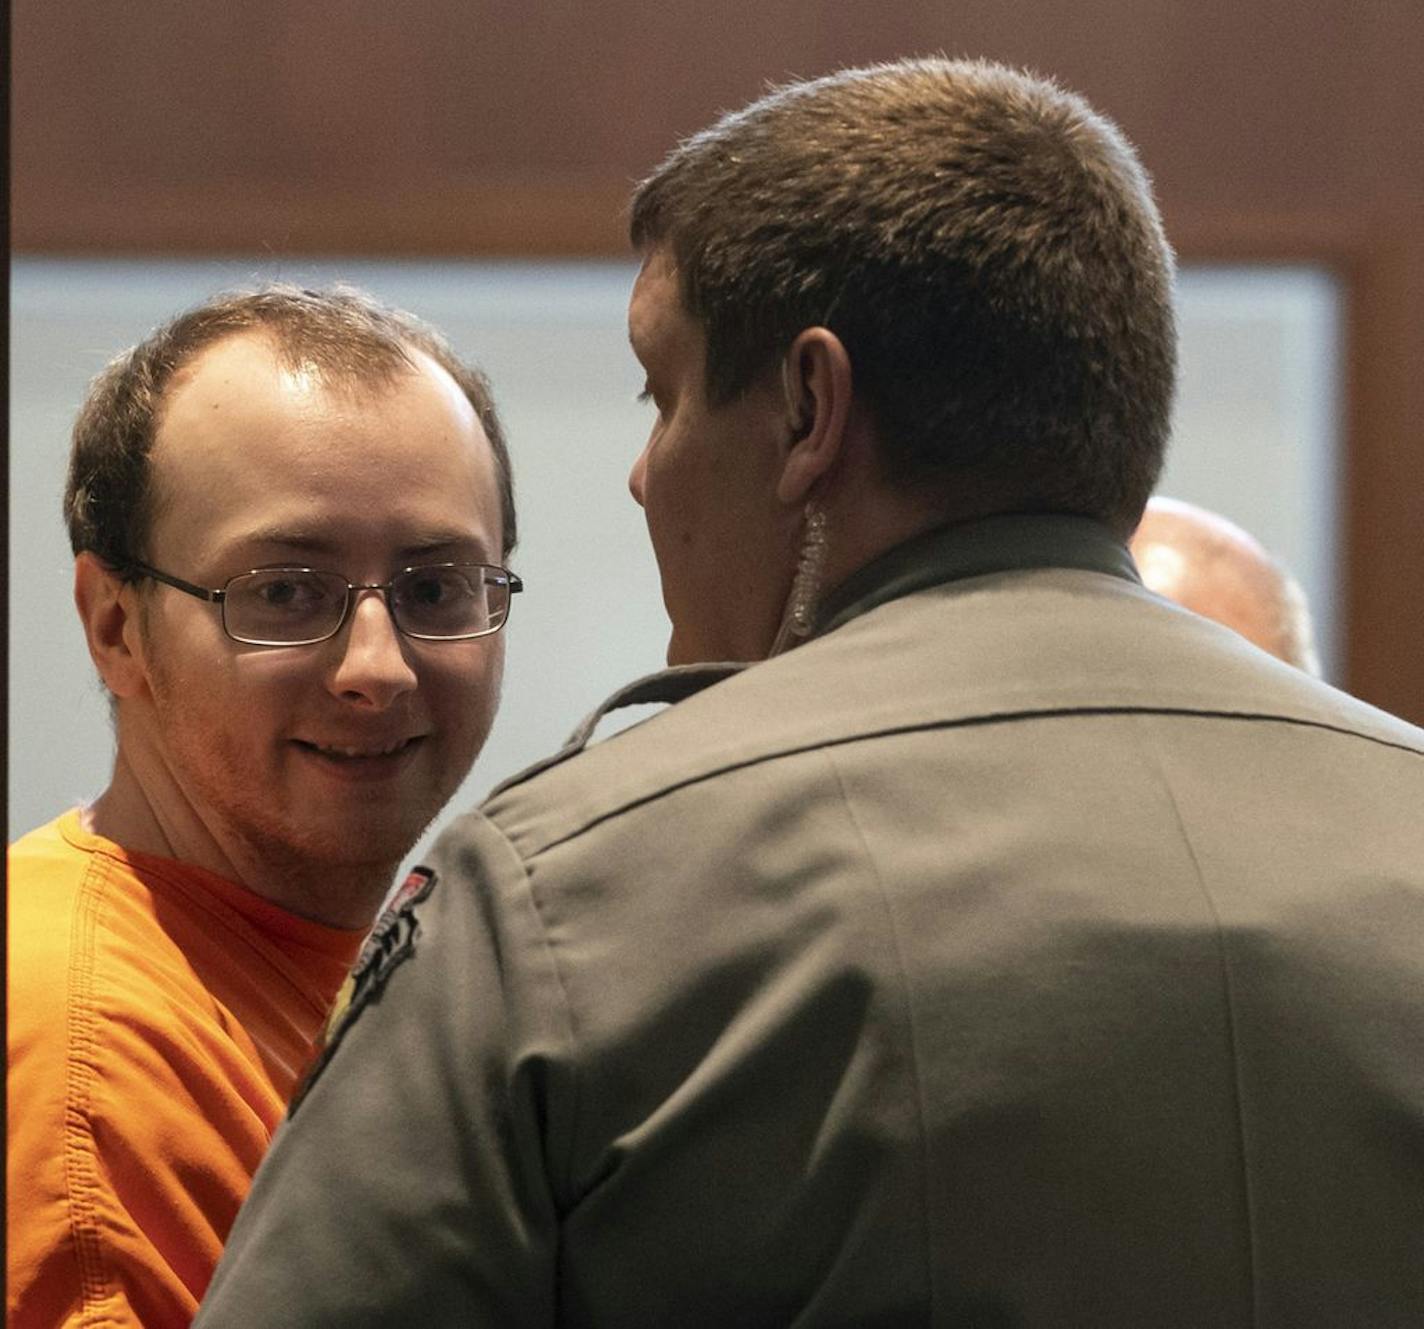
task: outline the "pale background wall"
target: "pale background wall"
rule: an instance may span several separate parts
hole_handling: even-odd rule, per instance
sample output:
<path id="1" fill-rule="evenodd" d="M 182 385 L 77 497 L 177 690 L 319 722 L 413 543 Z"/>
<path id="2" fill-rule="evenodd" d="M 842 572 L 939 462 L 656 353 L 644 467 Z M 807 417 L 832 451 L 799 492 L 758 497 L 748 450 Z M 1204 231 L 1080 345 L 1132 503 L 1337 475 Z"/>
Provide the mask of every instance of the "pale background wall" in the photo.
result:
<path id="1" fill-rule="evenodd" d="M 490 742 L 454 806 L 468 805 L 501 778 L 553 749 L 581 716 L 618 685 L 662 664 L 667 629 L 641 516 L 626 492 L 626 476 L 650 420 L 634 399 L 643 381 L 626 343 L 623 312 L 635 268 L 629 263 L 143 262 L 19 259 L 12 269 L 9 839 L 103 789 L 113 753 L 106 708 L 70 600 L 71 561 L 59 509 L 70 424 L 89 380 L 113 354 L 177 311 L 218 289 L 278 278 L 306 282 L 351 279 L 431 320 L 490 374 L 512 444 L 522 540 L 511 562 L 528 584 L 510 619 L 505 699 Z M 1248 527 L 1295 567 L 1319 614 L 1327 669 L 1336 659 L 1339 609 L 1335 506 L 1338 297 L 1331 279 L 1309 268 L 1191 269 L 1181 279 L 1183 370 L 1174 452 L 1162 490 L 1218 508 Z"/>

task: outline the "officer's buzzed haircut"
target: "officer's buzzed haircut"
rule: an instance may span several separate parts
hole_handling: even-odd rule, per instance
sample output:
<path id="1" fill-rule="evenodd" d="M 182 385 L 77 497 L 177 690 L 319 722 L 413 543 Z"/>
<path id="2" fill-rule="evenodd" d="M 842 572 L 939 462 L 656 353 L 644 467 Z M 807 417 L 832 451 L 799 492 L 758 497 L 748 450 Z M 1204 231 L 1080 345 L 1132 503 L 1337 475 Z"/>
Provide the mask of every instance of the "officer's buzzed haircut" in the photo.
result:
<path id="1" fill-rule="evenodd" d="M 729 402 L 771 369 L 804 327 L 829 326 L 848 348 L 857 392 L 876 421 L 886 477 L 908 487 L 972 475 L 1023 509 L 1089 514 L 1129 532 L 1161 470 L 1175 376 L 1173 263 L 1145 173 L 1120 131 L 1078 97 L 1038 78 L 991 63 L 925 59 L 851 70 L 779 89 L 682 143 L 634 194 L 630 236 L 641 253 L 664 248 L 676 263 L 683 304 L 706 331 L 706 389 L 712 405 Z"/>
<path id="2" fill-rule="evenodd" d="M 314 370 L 325 382 L 351 390 L 382 390 L 414 367 L 411 351 L 423 352 L 449 373 L 474 408 L 493 451 L 501 499 L 504 555 L 515 546 L 516 522 L 508 450 L 486 378 L 461 360 L 442 335 L 412 315 L 385 307 L 360 290 L 342 284 L 314 291 L 277 283 L 261 289 L 220 295 L 175 318 L 110 363 L 92 384 L 74 429 L 64 508 L 73 552 L 92 551 L 114 569 L 124 571 L 132 559 L 144 559 L 156 498 L 150 480 L 149 456 L 158 429 L 165 397 L 177 376 L 203 351 L 229 336 L 259 332 L 268 338 L 285 367 Z"/>

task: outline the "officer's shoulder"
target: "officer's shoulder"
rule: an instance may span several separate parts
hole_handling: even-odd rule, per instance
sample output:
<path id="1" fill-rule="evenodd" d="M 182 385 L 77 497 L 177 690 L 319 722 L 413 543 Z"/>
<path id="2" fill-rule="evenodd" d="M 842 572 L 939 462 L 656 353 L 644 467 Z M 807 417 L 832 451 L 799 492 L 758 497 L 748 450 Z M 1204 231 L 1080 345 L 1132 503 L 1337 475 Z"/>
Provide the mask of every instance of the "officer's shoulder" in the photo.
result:
<path id="1" fill-rule="evenodd" d="M 673 788 L 749 760 L 764 733 L 752 717 L 766 676 L 779 661 L 748 668 L 736 665 L 702 665 L 662 671 L 627 686 L 590 714 L 557 752 L 501 783 L 479 810 L 525 858 Z M 622 705 L 644 705 L 666 701 L 666 708 L 606 737 L 596 737 L 600 725 Z"/>
<path id="2" fill-rule="evenodd" d="M 579 723 L 559 749 L 504 780 L 491 791 L 491 800 L 584 752 L 593 742 L 597 731 L 606 719 L 630 708 L 677 704 L 742 671 L 745 665 L 713 663 L 688 666 L 674 666 L 639 678 L 615 691 Z"/>

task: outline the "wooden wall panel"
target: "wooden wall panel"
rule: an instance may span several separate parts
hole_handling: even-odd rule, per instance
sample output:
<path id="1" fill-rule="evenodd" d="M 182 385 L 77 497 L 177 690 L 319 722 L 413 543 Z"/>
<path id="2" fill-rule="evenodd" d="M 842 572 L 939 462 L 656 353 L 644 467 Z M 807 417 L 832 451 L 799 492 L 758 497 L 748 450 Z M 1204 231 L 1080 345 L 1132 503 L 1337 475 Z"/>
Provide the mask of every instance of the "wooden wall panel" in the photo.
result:
<path id="1" fill-rule="evenodd" d="M 245 0 L 146 0 L 140 7 L 97 0 L 16 0 L 14 7 L 14 241 L 20 249 L 141 249 L 179 245 L 196 251 L 278 246 L 334 252 L 365 245 L 372 202 L 389 212 L 387 248 L 411 253 L 522 251 L 530 241 L 505 221 L 504 192 L 579 209 L 584 230 L 557 224 L 569 252 L 618 252 L 622 228 L 606 208 L 680 136 L 757 93 L 765 82 L 907 51 L 983 52 L 1053 72 L 1123 122 L 1155 174 L 1166 211 L 1237 213 L 1384 209 L 1424 189 L 1424 8 L 1413 0 L 1295 3 L 1225 0 L 1080 0 L 1072 6 L 1004 5 L 998 0 L 856 6 L 764 0 L 668 0 L 655 8 L 628 0 L 513 6 L 489 0 Z"/>
<path id="2" fill-rule="evenodd" d="M 534 0 L 519 7 L 505 0 L 184 0 L 13 0 L 12 241 L 19 252 L 160 254 L 595 255 L 623 252 L 623 209 L 629 185 L 677 139 L 776 80 L 906 53 L 985 54 L 1053 73 L 1124 124 L 1155 177 L 1170 233 L 1184 257 L 1309 260 L 1332 265 L 1349 285 L 1345 524 L 1349 686 L 1379 704 L 1424 723 L 1424 114 L 1424 5 L 1414 0 L 1078 0 L 1072 5 L 1006 4 L 999 0 L 888 0 L 872 7 L 833 0 Z"/>

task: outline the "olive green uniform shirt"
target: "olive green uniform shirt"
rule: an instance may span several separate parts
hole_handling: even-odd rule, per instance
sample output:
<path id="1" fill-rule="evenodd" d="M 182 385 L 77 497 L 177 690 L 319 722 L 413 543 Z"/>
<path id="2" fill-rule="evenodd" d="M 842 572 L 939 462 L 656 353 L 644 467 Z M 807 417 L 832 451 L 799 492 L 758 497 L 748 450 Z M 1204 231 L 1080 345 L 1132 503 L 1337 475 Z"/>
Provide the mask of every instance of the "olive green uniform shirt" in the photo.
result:
<path id="1" fill-rule="evenodd" d="M 1424 733 L 1340 694 L 1144 591 L 1121 544 L 1083 519 L 1007 517 L 938 532 L 895 550 L 833 596 L 816 639 L 745 671 L 675 669 L 633 695 L 695 693 L 650 720 L 511 782 L 439 840 L 428 897 L 379 936 L 338 1043 L 261 1168 L 199 1326 L 946 1326 L 1300 1329 L 1424 1325 Z"/>

